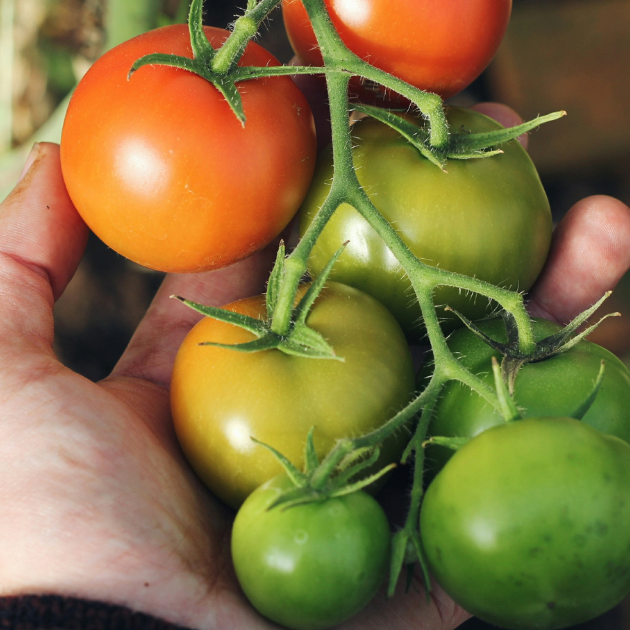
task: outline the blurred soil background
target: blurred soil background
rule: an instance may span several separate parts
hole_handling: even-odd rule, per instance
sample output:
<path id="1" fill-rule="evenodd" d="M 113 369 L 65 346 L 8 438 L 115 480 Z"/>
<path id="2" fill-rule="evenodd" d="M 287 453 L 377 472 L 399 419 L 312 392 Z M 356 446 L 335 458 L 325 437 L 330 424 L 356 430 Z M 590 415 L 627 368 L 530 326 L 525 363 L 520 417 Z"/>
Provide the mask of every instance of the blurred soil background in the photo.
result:
<path id="1" fill-rule="evenodd" d="M 531 134 L 530 151 L 549 195 L 556 222 L 576 201 L 589 194 L 610 194 L 630 204 L 630 0 L 514 0 L 513 14 L 506 39 L 489 69 L 467 90 L 453 101 L 466 105 L 485 99 L 506 102 L 527 118 L 557 110 L 567 110 L 570 115 Z M 64 100 L 93 61 L 109 46 L 147 28 L 175 21 L 185 21 L 186 7 L 176 0 L 51 0 L 0 0 L 0 199 L 12 189 L 33 140 L 59 138 Z M 56 350 L 62 362 L 95 381 L 107 375 L 120 355 L 161 281 L 161 274 L 145 270 L 115 254 L 92 236 L 77 274 L 56 307 Z M 592 338 L 630 362 L 630 274 L 626 276 L 601 312 L 620 311 L 625 317 L 607 320 Z M 286 63 L 292 54 L 284 33 L 279 10 L 266 24 L 258 41 Z M 205 23 L 224 27 L 233 20 L 246 0 L 205 0 Z M 579 627 L 583 630 L 630 630 L 630 603 L 611 612 L 603 618 Z M 479 630 L 488 626 L 473 619 L 463 626 L 467 630 Z"/>

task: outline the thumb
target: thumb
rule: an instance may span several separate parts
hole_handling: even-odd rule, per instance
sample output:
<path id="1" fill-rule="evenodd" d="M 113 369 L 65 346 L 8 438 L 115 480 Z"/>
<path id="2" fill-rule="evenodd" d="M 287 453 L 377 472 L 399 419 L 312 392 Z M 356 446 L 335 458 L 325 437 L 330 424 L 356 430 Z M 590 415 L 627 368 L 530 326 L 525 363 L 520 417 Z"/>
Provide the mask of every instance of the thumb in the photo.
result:
<path id="1" fill-rule="evenodd" d="M 19 183 L 0 206 L 0 307 L 0 338 L 3 344 L 16 343 L 26 340 L 43 342 L 50 348 L 53 338 L 53 325 L 52 308 L 55 300 L 61 295 L 76 269 L 83 253 L 87 238 L 87 229 L 70 200 L 62 178 L 58 145 L 42 143 L 34 145 Z"/>

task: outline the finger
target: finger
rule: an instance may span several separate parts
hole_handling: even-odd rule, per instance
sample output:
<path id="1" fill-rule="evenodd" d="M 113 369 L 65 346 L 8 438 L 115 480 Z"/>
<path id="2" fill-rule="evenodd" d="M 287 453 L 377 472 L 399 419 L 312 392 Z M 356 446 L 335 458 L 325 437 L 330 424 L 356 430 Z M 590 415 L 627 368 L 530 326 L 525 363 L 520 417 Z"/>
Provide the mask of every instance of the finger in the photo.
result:
<path id="1" fill-rule="evenodd" d="M 202 316 L 171 297 L 175 294 L 209 306 L 221 306 L 241 298 L 263 293 L 277 249 L 275 245 L 225 269 L 199 274 L 172 274 L 167 276 L 123 355 L 112 373 L 112 377 L 129 376 L 142 378 L 155 383 L 166 386 L 170 383 L 172 368 L 176 353 L 186 334 Z"/>
<path id="2" fill-rule="evenodd" d="M 416 570 L 412 580 L 412 586 L 408 590 L 403 586 L 404 578 L 400 580 L 395 596 L 391 598 L 387 597 L 383 588 L 365 609 L 342 626 L 343 630 L 374 630 L 384 628 L 391 630 L 414 628 L 418 630 L 453 630 L 458 627 L 471 616 L 451 599 L 438 584 L 433 583 L 430 600 L 426 594 L 423 583 Z"/>
<path id="3" fill-rule="evenodd" d="M 85 248 L 88 232 L 84 223 L 76 211 L 68 195 L 62 178 L 58 145 L 41 143 L 34 146 L 26 165 L 26 171 L 13 191 L 0 206 L 0 292 L 3 296 L 3 313 L 0 319 L 0 337 L 5 341 L 28 338 L 37 339 L 51 346 L 53 331 L 52 308 L 54 302 L 62 293 L 75 272 Z"/>
<path id="4" fill-rule="evenodd" d="M 612 290 L 630 266 L 630 209 L 620 201 L 606 196 L 593 196 L 579 202 L 573 206 L 555 230 L 550 253 L 544 270 L 531 292 L 529 309 L 532 314 L 562 323 L 566 323 L 600 299 L 606 291 Z"/>
<path id="5" fill-rule="evenodd" d="M 512 127 L 520 124 L 524 121 L 515 111 L 506 105 L 500 103 L 488 102 L 473 105 L 471 109 L 479 112 L 495 120 L 504 127 Z M 516 139 L 527 149 L 528 143 L 528 138 L 527 134 L 523 134 Z"/>

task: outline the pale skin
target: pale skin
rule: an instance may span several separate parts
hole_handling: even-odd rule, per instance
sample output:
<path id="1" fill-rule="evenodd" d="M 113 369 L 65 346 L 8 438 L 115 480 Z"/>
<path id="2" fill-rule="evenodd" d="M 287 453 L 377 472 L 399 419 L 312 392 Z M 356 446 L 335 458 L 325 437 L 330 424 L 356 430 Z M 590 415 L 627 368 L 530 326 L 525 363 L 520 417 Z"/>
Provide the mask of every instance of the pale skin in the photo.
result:
<path id="1" fill-rule="evenodd" d="M 274 251 L 268 250 L 224 270 L 197 275 L 168 276 L 111 376 L 96 384 L 62 366 L 53 353 L 53 307 L 75 271 L 86 245 L 87 229 L 69 200 L 61 177 L 58 146 L 44 143 L 35 148 L 22 179 L 0 209 L 0 506 L 0 595 L 52 593 L 120 604 L 186 626 L 207 630 L 273 628 L 248 605 L 234 578 L 228 547 L 232 514 L 202 486 L 183 459 L 171 426 L 167 388 L 177 347 L 198 316 L 168 297 L 174 293 L 214 306 L 262 292 Z M 630 209 L 615 199 L 598 195 L 577 203 L 556 231 L 550 259 L 531 296 L 530 311 L 564 323 L 613 288 L 630 265 Z M 363 613 L 343 626 L 348 629 L 451 630 L 469 616 L 437 588 L 429 605 L 422 591 L 400 592 L 390 601 L 381 594 Z M 502 106 L 485 104 L 482 108 L 505 124 L 515 122 L 515 114 Z"/>

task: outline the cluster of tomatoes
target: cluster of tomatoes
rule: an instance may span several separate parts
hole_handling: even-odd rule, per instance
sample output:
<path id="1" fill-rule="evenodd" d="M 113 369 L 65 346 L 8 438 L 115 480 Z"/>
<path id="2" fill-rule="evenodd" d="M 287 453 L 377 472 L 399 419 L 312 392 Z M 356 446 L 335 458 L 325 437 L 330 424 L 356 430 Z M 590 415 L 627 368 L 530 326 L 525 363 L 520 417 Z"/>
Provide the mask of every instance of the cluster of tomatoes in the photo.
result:
<path id="1" fill-rule="evenodd" d="M 399 263 L 366 220 L 348 205 L 339 206 L 310 254 L 309 271 L 317 277 L 344 241 L 349 242 L 307 318 L 308 326 L 322 335 L 344 361 L 310 359 L 273 350 L 247 354 L 204 343 L 239 344 L 255 340 L 253 332 L 206 317 L 189 333 L 177 356 L 172 379 L 172 411 L 178 438 L 191 465 L 213 493 L 238 510 L 233 533 L 233 560 L 244 591 L 260 612 L 289 628 L 316 629 L 338 624 L 364 608 L 382 584 L 388 568 L 391 530 L 379 503 L 362 491 L 288 508 L 267 509 L 291 484 L 274 455 L 250 439 L 269 444 L 297 466 L 305 465 L 304 440 L 313 426 L 317 457 L 323 458 L 338 440 L 373 432 L 415 397 L 416 379 L 408 343 L 422 334 L 421 315 Z M 630 589 L 630 417 L 630 373 L 613 355 L 582 341 L 571 350 L 551 359 L 525 365 L 518 374 L 514 397 L 529 419 L 506 424 L 493 408 L 460 383 L 448 383 L 435 410 L 430 434 L 472 439 L 452 457 L 441 446 L 429 445 L 427 459 L 431 477 L 421 515 L 421 540 L 432 572 L 456 602 L 477 615 L 508 628 L 561 628 L 594 616 L 615 605 Z M 246 119 L 243 126 L 214 85 L 193 73 L 165 66 L 143 66 L 127 79 L 134 61 L 153 52 L 191 57 L 188 28 L 173 25 L 147 33 L 113 49 L 95 63 L 75 91 L 64 126 L 61 152 L 64 180 L 77 209 L 94 232 L 116 251 L 147 267 L 170 272 L 198 272 L 220 268 L 247 257 L 276 238 L 300 208 L 300 232 L 305 232 L 328 194 L 334 166 L 330 149 L 317 156 L 313 118 L 306 99 L 286 75 L 238 83 Z M 360 184 L 416 256 L 427 263 L 513 289 L 528 290 L 543 267 L 552 236 L 549 205 L 533 165 L 519 143 L 510 141 L 501 155 L 489 159 L 449 161 L 446 173 L 431 163 L 393 129 L 369 117 L 353 125 L 353 158 Z M 391 11 L 391 0 L 325 1 L 333 23 L 346 45 L 360 57 L 415 86 L 448 97 L 464 88 L 484 69 L 500 43 L 509 18 L 512 0 L 397 0 L 397 11 Z M 305 8 L 299 0 L 283 0 L 284 19 L 293 48 L 306 63 L 322 64 Z M 491 373 L 490 360 L 497 353 L 465 328 L 451 335 L 449 345 L 472 373 Z M 445 288 L 435 292 L 435 304 L 448 304 L 474 320 L 488 313 L 488 302 Z M 499 126 L 480 114 L 451 107 L 447 114 L 451 128 L 483 133 Z M 383 442 L 375 469 L 400 460 L 409 435 L 399 431 Z M 602 357 L 607 371 L 599 394 L 581 423 L 569 418 L 590 390 Z M 268 317 L 264 295 L 229 304 L 227 310 L 259 319 Z M 279 63 L 256 43 L 249 43 L 238 63 L 242 66 L 273 66 Z M 387 94 L 357 80 L 350 89 L 370 102 L 383 102 Z M 228 32 L 206 26 L 207 38 L 216 49 L 227 39 Z M 551 323 L 535 323 L 538 340 L 557 331 Z M 484 328 L 494 339 L 506 335 L 500 320 Z"/>

